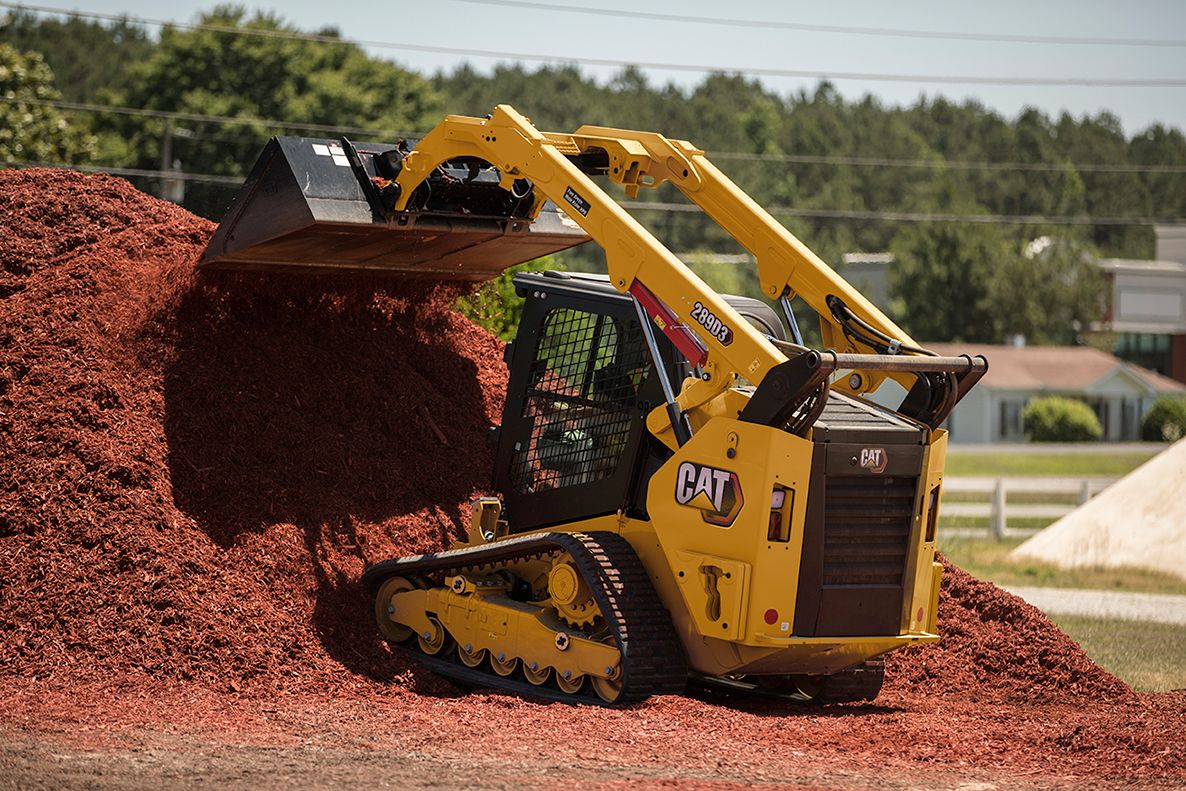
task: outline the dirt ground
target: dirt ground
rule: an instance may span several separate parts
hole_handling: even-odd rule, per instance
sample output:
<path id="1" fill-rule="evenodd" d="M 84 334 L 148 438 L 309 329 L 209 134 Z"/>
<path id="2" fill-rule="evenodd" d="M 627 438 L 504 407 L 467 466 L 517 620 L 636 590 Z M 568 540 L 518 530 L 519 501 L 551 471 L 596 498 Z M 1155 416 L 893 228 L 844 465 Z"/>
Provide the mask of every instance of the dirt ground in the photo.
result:
<path id="1" fill-rule="evenodd" d="M 703 691 L 682 697 L 665 697 L 625 710 L 537 703 L 481 691 L 465 694 L 443 686 L 435 695 L 394 691 L 389 701 L 302 695 L 228 696 L 185 687 L 163 687 L 147 693 L 141 683 L 111 690 L 57 689 L 38 684 L 4 685 L 5 708 L 0 712 L 0 788 L 88 788 L 123 789 L 226 786 L 252 788 L 311 787 L 484 788 L 625 787 L 994 788 L 1181 788 L 1186 778 L 1177 737 L 1186 723 L 1186 693 L 1142 695 L 1125 702 L 1105 704 L 1084 716 L 1090 705 L 982 703 L 889 693 L 875 704 L 807 708 L 791 704 L 746 702 Z M 1115 759 L 1136 752 L 1144 757 L 1135 763 Z M 1150 730 L 1151 718 L 1165 727 Z"/>
<path id="2" fill-rule="evenodd" d="M 192 737 L 143 733 L 134 735 L 138 743 L 123 749 L 86 749 L 42 742 L 12 743 L 0 746 L 0 787 L 30 789 L 98 788 L 113 789 L 146 789 L 224 786 L 269 789 L 301 787 L 356 789 L 361 787 L 413 789 L 430 788 L 528 789 L 573 786 L 592 788 L 736 788 L 765 787 L 901 789 L 923 786 L 980 789 L 1003 787 L 1058 788 L 1058 783 L 995 780 L 981 772 L 966 775 L 943 772 L 874 774 L 808 765 L 787 771 L 683 768 L 626 766 L 590 758 L 572 762 L 545 755 L 532 758 L 505 758 L 481 753 L 443 752 L 435 754 L 397 749 L 365 749 L 329 746 L 283 747 L 254 747 L 213 742 Z"/>
<path id="3" fill-rule="evenodd" d="M 90 788 L 145 789 L 225 786 L 267 789 L 305 787 L 332 789 L 383 788 L 418 789 L 426 788 L 531 789 L 578 785 L 584 788 L 815 788 L 900 789 L 936 787 L 976 791 L 999 788 L 1084 788 L 1081 782 L 994 776 L 986 773 L 911 772 L 873 774 L 839 770 L 822 770 L 807 766 L 796 772 L 704 771 L 606 765 L 592 759 L 576 765 L 546 761 L 510 761 L 482 755 L 433 756 L 397 751 L 364 751 L 330 748 L 275 748 L 230 746 L 173 737 L 124 751 L 75 750 L 42 744 L 0 746 L 1 788 L 44 789 Z"/>

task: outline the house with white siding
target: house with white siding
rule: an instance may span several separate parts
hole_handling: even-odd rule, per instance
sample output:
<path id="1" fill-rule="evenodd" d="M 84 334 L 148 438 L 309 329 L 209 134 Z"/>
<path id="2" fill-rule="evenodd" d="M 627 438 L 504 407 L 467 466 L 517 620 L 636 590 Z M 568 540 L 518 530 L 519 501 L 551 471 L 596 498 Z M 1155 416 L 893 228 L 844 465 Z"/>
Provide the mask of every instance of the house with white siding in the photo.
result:
<path id="1" fill-rule="evenodd" d="M 1156 399 L 1165 394 L 1186 395 L 1186 385 L 1092 347 L 1018 346 L 967 344 L 924 343 L 925 347 L 941 355 L 982 354 L 989 360 L 989 371 L 955 409 L 947 424 L 953 442 L 979 443 L 1023 441 L 1022 410 L 1031 399 L 1041 396 L 1064 396 L 1085 402 L 1094 410 L 1103 428 L 1105 441 L 1139 441 L 1141 419 Z"/>

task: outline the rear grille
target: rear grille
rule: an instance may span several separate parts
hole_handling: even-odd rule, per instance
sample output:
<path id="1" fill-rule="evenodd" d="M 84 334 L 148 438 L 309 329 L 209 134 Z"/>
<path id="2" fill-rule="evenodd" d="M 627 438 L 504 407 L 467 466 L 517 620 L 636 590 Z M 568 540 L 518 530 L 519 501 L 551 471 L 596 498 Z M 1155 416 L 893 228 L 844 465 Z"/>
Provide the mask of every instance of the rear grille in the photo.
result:
<path id="1" fill-rule="evenodd" d="M 847 477 L 828 476 L 825 486 L 823 586 L 872 585 L 902 586 L 913 515 L 918 477 L 863 475 Z"/>

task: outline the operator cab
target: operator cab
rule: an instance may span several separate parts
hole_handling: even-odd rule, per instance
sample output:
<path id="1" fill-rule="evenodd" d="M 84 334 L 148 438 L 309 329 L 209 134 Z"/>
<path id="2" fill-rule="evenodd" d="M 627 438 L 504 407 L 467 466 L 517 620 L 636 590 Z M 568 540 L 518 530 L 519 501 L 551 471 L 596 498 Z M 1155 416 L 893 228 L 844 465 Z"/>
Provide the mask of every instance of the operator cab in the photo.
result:
<path id="1" fill-rule="evenodd" d="M 632 297 L 615 289 L 605 275 L 550 271 L 517 275 L 512 282 L 525 301 L 517 335 L 506 351 L 510 375 L 502 423 L 493 433 L 496 450 L 494 485 L 504 496 L 505 513 L 513 533 L 624 511 L 630 516 L 645 517 L 646 483 L 671 452 L 645 430 L 646 415 L 665 399 Z M 785 341 L 787 332 L 778 314 L 761 300 L 726 294 L 722 298 L 764 334 Z M 693 373 L 692 367 L 662 334 L 655 336 L 669 380 L 678 383 Z"/>

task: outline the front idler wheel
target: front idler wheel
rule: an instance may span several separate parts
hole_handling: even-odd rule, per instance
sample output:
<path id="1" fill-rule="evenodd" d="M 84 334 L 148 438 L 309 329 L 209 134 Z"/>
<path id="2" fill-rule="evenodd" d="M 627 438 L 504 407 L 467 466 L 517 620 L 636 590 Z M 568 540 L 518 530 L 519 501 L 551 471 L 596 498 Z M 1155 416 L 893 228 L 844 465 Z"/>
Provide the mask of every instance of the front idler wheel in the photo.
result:
<path id="1" fill-rule="evenodd" d="M 374 613 L 378 631 L 385 640 L 395 643 L 401 643 L 411 638 L 414 633 L 412 629 L 395 620 L 398 616 L 397 609 L 392 598 L 399 593 L 413 590 L 417 587 L 409 580 L 403 577 L 392 577 L 385 581 L 379 589 L 374 599 Z"/>

